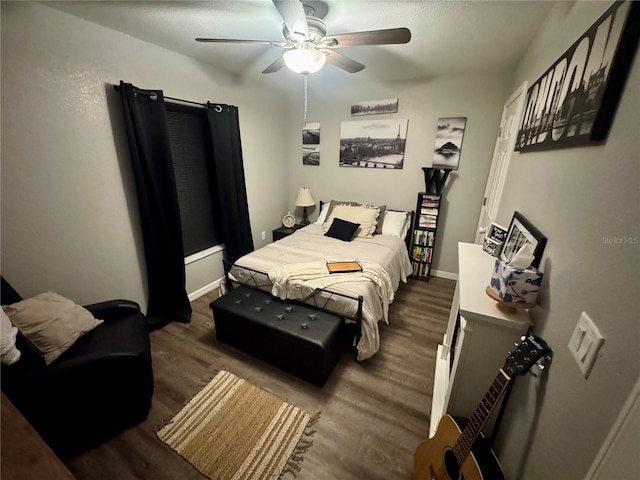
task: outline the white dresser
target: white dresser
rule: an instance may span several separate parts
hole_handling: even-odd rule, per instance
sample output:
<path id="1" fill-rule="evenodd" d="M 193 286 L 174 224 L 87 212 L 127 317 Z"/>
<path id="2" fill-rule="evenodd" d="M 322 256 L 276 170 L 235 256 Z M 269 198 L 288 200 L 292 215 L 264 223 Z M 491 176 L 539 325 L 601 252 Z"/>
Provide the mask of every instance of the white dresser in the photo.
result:
<path id="1" fill-rule="evenodd" d="M 458 243 L 459 275 L 446 333 L 442 344 L 438 347 L 431 414 L 430 437 L 434 435 L 441 417 L 446 413 L 453 416 L 470 417 L 489 387 L 499 369 L 504 365 L 508 353 L 528 330 L 530 323 L 529 310 L 507 310 L 498 308 L 497 303 L 489 297 L 485 291 L 490 282 L 495 259 L 481 249 L 481 244 Z M 492 431 L 495 418 L 495 412 L 483 431 L 488 434 Z"/>

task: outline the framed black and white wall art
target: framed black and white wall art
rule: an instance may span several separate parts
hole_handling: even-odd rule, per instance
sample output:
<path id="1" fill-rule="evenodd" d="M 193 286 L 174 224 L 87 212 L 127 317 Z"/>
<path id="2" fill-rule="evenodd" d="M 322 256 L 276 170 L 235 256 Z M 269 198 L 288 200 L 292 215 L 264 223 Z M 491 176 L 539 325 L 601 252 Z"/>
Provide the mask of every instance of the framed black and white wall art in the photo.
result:
<path id="1" fill-rule="evenodd" d="M 303 125 L 302 138 L 302 153 L 303 165 L 309 165 L 318 166 L 320 163 L 320 123 L 306 123 Z"/>
<path id="2" fill-rule="evenodd" d="M 456 170 L 458 169 L 462 144 L 467 117 L 446 117 L 444 118 L 439 118 L 437 127 L 432 168 Z"/>
<path id="3" fill-rule="evenodd" d="M 361 102 L 351 105 L 351 116 L 357 116 L 379 114 L 397 113 L 398 109 L 398 98 L 389 99 Z"/>
<path id="4" fill-rule="evenodd" d="M 515 149 L 523 152 L 589 145 L 594 145 L 606 138 L 640 37 L 640 1 L 617 1 L 528 89 L 522 122 L 518 135 Z"/>
<path id="5" fill-rule="evenodd" d="M 538 269 L 546 244 L 547 238 L 520 213 L 516 211 L 513 216 L 507 232 L 506 238 L 499 257 L 506 262 L 511 261 L 517 252 L 526 244 L 530 244 L 532 248 L 534 257 L 531 266 Z"/>
<path id="6" fill-rule="evenodd" d="M 392 169 L 402 169 L 403 165 L 408 123 L 408 119 L 392 120 L 348 121 L 341 123 L 340 156 L 339 165 L 347 167 L 358 167 Z"/>

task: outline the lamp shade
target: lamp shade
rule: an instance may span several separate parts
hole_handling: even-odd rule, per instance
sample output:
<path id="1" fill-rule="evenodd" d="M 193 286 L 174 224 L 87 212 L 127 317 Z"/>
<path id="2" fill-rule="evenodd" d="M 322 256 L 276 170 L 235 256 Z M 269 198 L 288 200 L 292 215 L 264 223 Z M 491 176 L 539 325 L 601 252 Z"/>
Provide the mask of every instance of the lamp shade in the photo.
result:
<path id="1" fill-rule="evenodd" d="M 309 189 L 305 187 L 306 188 L 300 188 L 298 192 L 297 198 L 294 204 L 299 207 L 307 207 L 314 206 L 315 202 L 311 195 Z"/>
<path id="2" fill-rule="evenodd" d="M 324 65 L 326 60 L 326 56 L 312 45 L 310 44 L 303 44 L 298 48 L 292 49 L 284 53 L 283 58 L 285 63 L 289 69 L 297 73 L 309 74 L 314 73 L 321 69 Z"/>

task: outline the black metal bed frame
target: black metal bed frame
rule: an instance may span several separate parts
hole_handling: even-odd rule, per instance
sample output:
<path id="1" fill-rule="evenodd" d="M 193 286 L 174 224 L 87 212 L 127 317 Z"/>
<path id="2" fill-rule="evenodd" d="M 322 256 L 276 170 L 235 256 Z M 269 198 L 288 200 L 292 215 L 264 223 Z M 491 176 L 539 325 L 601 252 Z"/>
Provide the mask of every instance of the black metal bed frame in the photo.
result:
<path id="1" fill-rule="evenodd" d="M 354 340 L 356 349 L 356 361 L 357 359 L 357 349 L 361 336 L 363 298 L 361 295 L 357 296 L 353 296 L 321 288 L 315 288 L 309 295 L 304 298 L 298 299 L 287 299 L 286 302 L 293 304 L 302 304 L 309 307 L 355 321 L 356 327 L 356 331 Z M 235 284 L 261 291 L 271 291 L 272 284 L 268 278 L 268 274 L 261 271 L 233 263 L 223 259 L 224 274 L 226 287 L 229 291 L 233 289 Z M 355 317 L 327 308 L 327 304 L 335 296 L 346 298 L 357 303 L 357 313 Z M 233 267 L 249 272 L 249 277 L 244 281 L 230 277 L 230 272 Z M 324 293 L 329 295 L 323 299 L 318 294 Z M 259 276 L 265 279 L 264 283 L 259 282 Z"/>
<path id="2" fill-rule="evenodd" d="M 356 327 L 356 332 L 354 338 L 356 351 L 355 356 L 357 362 L 357 347 L 361 338 L 361 332 L 363 300 L 362 296 L 353 296 L 333 291 L 328 289 L 316 288 L 307 297 L 300 299 L 289 299 L 285 301 L 294 304 L 301 304 L 345 318 L 355 321 Z M 233 263 L 223 259 L 224 274 L 226 287 L 229 291 L 233 289 L 235 284 L 240 285 L 257 290 L 264 291 L 268 288 L 269 294 L 271 291 L 272 284 L 268 277 L 268 273 Z M 355 317 L 349 316 L 326 307 L 329 302 L 334 296 L 342 297 L 357 302 L 357 314 Z M 249 277 L 245 282 L 230 278 L 230 272 L 232 267 L 244 270 L 250 272 Z M 410 245 L 415 211 L 409 211 L 410 215 L 410 222 L 408 231 L 404 241 L 408 252 L 409 258 L 411 258 Z M 321 306 L 319 300 L 319 293 L 329 294 L 324 298 L 324 302 Z M 258 283 L 257 276 L 261 276 L 265 279 L 264 283 Z M 322 200 L 319 207 L 322 208 Z"/>

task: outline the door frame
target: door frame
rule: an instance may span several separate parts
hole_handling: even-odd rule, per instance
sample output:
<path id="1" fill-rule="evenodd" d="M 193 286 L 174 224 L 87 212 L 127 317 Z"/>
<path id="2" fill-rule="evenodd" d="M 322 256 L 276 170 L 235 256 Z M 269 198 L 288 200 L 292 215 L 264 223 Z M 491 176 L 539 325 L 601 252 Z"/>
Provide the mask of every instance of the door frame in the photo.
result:
<path id="1" fill-rule="evenodd" d="M 485 208 L 492 185 L 491 181 L 498 166 L 496 162 L 496 155 L 498 152 L 502 137 L 502 129 L 504 126 L 506 109 L 514 102 L 518 100 L 519 104 L 516 109 L 516 117 L 514 123 L 511 128 L 515 130 L 510 139 L 508 147 L 506 151 L 502 169 L 498 174 L 498 178 L 495 179 L 496 184 L 495 203 L 494 201 L 495 211 L 491 212 L 494 219 L 499 207 L 510 163 L 514 150 L 518 131 L 524 108 L 524 103 L 526 96 L 528 86 L 528 82 L 524 81 L 509 97 L 504 104 L 497 137 L 492 156 L 491 164 L 488 175 L 474 238 L 478 240 L 479 236 L 485 232 L 480 232 L 483 220 L 483 208 Z"/>

